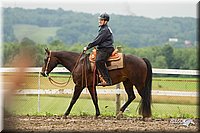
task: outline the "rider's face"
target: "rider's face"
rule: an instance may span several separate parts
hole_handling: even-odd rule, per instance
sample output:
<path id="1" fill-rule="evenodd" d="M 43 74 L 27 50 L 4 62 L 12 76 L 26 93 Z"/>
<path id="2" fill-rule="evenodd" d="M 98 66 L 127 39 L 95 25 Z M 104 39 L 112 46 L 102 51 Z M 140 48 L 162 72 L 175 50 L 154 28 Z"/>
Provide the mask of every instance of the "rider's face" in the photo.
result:
<path id="1" fill-rule="evenodd" d="M 100 26 L 104 25 L 108 22 L 103 19 L 99 19 L 99 26 Z"/>

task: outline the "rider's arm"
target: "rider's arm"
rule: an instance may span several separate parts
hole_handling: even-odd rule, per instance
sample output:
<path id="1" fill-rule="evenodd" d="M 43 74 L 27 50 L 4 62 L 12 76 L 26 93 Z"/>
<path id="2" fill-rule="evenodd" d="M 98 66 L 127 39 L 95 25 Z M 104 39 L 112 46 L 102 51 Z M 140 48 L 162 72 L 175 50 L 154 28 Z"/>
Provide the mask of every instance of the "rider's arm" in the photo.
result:
<path id="1" fill-rule="evenodd" d="M 100 31 L 98 35 L 94 40 L 94 41 L 87 46 L 87 49 L 89 49 L 95 46 L 96 46 L 105 40 L 106 38 L 107 31 L 104 29 Z"/>

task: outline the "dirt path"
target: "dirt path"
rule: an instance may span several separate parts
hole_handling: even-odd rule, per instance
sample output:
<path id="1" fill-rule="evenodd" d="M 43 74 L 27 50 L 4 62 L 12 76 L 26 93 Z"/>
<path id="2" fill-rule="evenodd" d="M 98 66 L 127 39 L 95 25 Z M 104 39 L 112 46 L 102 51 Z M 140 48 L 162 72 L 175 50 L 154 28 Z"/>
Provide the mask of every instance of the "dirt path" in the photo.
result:
<path id="1" fill-rule="evenodd" d="M 15 131 L 24 132 L 36 132 L 40 131 L 51 132 L 67 132 L 65 131 L 72 132 L 84 132 L 88 131 L 93 132 L 110 132 L 108 131 L 120 132 L 135 131 L 133 132 L 143 131 L 147 132 L 151 131 L 155 132 L 170 132 L 175 131 L 194 132 L 198 131 L 198 126 L 197 119 L 193 119 L 194 124 L 187 126 L 189 127 L 176 123 L 171 123 L 174 122 L 180 122 L 184 119 L 155 119 L 148 121 L 144 121 L 139 118 L 123 118 L 119 120 L 117 120 L 113 117 L 99 117 L 98 119 L 94 119 L 93 117 L 84 116 L 84 117 L 69 116 L 67 119 L 63 119 L 59 116 L 50 117 L 34 116 L 17 116 L 13 117 L 8 117 L 4 119 L 4 129 L 15 130 Z"/>

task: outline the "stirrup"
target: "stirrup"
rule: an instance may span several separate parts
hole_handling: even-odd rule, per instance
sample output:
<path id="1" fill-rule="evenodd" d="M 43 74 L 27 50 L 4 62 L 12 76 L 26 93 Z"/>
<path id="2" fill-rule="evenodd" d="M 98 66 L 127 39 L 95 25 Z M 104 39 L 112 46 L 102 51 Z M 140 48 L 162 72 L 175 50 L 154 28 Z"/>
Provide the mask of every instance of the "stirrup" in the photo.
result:
<path id="1" fill-rule="evenodd" d="M 100 73 L 98 70 L 99 76 L 101 83 L 98 83 L 97 86 L 103 86 L 103 87 L 107 86 L 111 86 L 112 84 L 111 80 L 107 80 L 107 83 L 106 81 Z M 109 81 L 110 81 L 110 82 L 109 83 Z"/>
<path id="2" fill-rule="evenodd" d="M 105 82 L 101 82 L 100 84 L 99 82 L 97 86 L 111 86 L 113 84 Z"/>

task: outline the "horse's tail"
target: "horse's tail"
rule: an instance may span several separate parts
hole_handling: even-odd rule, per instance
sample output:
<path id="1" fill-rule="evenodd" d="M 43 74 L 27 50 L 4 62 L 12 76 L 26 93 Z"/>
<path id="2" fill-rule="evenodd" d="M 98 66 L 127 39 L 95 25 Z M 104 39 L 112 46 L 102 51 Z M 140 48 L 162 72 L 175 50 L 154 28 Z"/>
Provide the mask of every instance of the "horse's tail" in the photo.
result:
<path id="1" fill-rule="evenodd" d="M 151 64 L 148 59 L 144 58 L 143 59 L 145 62 L 147 66 L 147 75 L 145 83 L 145 86 L 142 92 L 142 99 L 139 109 L 139 114 L 142 114 L 143 117 L 151 117 L 151 104 L 152 96 L 151 98 L 152 82 L 152 68 Z"/>

